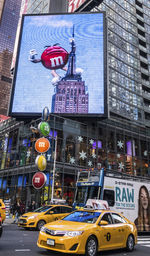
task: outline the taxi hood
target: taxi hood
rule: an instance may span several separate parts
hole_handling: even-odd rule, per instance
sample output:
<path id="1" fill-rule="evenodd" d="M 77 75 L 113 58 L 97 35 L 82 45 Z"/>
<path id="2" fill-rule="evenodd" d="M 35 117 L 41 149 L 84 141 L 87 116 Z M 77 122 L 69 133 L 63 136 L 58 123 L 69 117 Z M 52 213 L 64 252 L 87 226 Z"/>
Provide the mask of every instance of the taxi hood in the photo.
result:
<path id="1" fill-rule="evenodd" d="M 36 216 L 42 213 L 34 212 L 29 212 L 24 214 L 20 217 L 23 217 L 24 218 L 32 216 Z"/>
<path id="2" fill-rule="evenodd" d="M 80 222 L 67 221 L 63 220 L 60 220 L 56 221 L 49 223 L 43 226 L 46 227 L 48 229 L 56 230 L 69 231 L 78 231 L 87 229 L 91 228 L 97 224 L 92 224 Z"/>

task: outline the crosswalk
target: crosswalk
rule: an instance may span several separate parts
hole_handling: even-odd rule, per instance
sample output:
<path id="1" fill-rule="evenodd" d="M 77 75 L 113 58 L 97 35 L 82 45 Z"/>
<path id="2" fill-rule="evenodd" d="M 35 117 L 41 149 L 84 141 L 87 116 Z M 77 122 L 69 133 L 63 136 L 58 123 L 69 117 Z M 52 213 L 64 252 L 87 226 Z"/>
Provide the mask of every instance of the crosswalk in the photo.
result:
<path id="1" fill-rule="evenodd" d="M 150 236 L 138 236 L 138 243 L 137 244 L 141 246 L 148 247 L 150 247 Z"/>

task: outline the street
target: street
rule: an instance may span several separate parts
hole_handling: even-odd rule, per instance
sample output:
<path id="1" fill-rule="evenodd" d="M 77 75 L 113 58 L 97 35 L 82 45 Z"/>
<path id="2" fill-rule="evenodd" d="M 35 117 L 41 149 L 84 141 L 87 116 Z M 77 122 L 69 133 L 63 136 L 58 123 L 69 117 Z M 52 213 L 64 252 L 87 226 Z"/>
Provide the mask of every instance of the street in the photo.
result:
<path id="1" fill-rule="evenodd" d="M 58 253 L 50 251 L 48 251 L 38 248 L 36 244 L 38 236 L 38 231 L 31 231 L 20 228 L 15 224 L 9 223 L 4 223 L 3 228 L 3 232 L 2 236 L 0 240 L 0 256 L 23 256 L 25 252 L 25 256 L 36 256 L 40 255 L 44 256 L 52 256 L 57 256 L 66 255 L 64 254 Z M 136 256 L 148 256 L 149 254 L 150 242 L 150 236 L 141 236 L 139 237 L 138 238 L 138 244 L 135 248 L 135 250 L 131 253 L 129 253 L 124 250 L 107 251 L 99 253 L 100 256 L 104 255 L 105 256 L 111 256 L 109 255 L 118 256 L 129 256 L 127 255 Z"/>

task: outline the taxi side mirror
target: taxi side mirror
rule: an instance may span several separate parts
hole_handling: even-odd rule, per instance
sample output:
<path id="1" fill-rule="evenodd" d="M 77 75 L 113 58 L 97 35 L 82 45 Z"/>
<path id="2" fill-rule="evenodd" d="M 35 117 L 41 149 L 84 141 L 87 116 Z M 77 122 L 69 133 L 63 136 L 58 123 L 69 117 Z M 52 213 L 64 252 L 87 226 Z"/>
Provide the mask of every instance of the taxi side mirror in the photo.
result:
<path id="1" fill-rule="evenodd" d="M 99 224 L 100 226 L 104 226 L 109 224 L 107 221 L 101 220 Z"/>
<path id="2" fill-rule="evenodd" d="M 54 211 L 50 211 L 49 214 L 54 214 Z"/>

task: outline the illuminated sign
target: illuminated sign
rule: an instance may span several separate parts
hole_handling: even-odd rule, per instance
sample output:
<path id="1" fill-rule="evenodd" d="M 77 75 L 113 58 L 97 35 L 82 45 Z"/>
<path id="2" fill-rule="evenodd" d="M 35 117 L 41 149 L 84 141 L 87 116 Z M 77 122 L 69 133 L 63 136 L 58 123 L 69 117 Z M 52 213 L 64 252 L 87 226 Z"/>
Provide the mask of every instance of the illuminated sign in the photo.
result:
<path id="1" fill-rule="evenodd" d="M 36 172 L 38 173 L 35 173 L 32 179 L 32 184 L 35 189 L 41 189 L 45 184 L 47 180 L 47 178 L 45 174 L 41 172 Z"/>
<path id="2" fill-rule="evenodd" d="M 97 13 L 82 13 L 33 15 L 23 15 L 22 28 L 20 38 L 13 84 L 13 86 L 9 111 L 11 116 L 40 116 L 45 106 L 47 106 L 50 113 L 62 114 L 64 116 L 71 116 L 75 115 L 80 116 L 107 116 L 107 105 L 106 68 L 106 56 L 105 23 L 105 14 L 101 12 Z"/>
<path id="3" fill-rule="evenodd" d="M 69 5 L 68 10 L 69 12 L 73 12 L 87 0 L 69 0 Z"/>
<path id="4" fill-rule="evenodd" d="M 35 150 L 40 153 L 44 153 L 48 151 L 50 147 L 50 143 L 48 139 L 44 138 L 40 138 L 36 141 L 35 146 Z"/>

